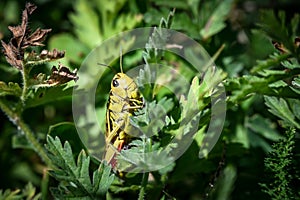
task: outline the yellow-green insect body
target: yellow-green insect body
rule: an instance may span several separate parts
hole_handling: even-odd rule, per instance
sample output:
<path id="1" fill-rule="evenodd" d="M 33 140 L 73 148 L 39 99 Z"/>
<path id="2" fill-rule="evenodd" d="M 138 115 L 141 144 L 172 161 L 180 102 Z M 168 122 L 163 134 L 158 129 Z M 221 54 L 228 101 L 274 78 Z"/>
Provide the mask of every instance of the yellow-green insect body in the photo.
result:
<path id="1" fill-rule="evenodd" d="M 116 154 L 120 151 L 125 148 L 130 141 L 132 137 L 133 126 L 130 123 L 130 118 L 136 110 L 143 107 L 143 97 L 139 92 L 136 84 L 132 78 L 123 73 L 117 73 L 113 78 L 111 84 L 111 88 L 107 105 L 106 118 L 106 152 L 104 158 L 106 161 L 114 167 L 116 166 Z"/>

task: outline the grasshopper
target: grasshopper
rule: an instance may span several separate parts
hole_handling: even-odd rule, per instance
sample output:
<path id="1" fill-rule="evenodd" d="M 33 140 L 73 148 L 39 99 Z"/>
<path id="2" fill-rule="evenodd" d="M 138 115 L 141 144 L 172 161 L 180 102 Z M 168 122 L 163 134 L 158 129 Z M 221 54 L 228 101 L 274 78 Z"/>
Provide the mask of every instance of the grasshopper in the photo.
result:
<path id="1" fill-rule="evenodd" d="M 120 66 L 121 72 L 116 74 L 113 78 L 111 82 L 111 89 L 109 95 L 109 99 L 107 104 L 106 119 L 106 132 L 105 136 L 106 140 L 106 151 L 104 156 L 104 160 L 106 160 L 114 169 L 117 163 L 116 158 L 117 153 L 126 148 L 132 138 L 131 134 L 134 128 L 130 123 L 130 116 L 133 116 L 134 112 L 144 107 L 144 100 L 138 89 L 137 85 L 132 78 L 123 73 L 122 64 L 122 55 L 120 61 Z"/>

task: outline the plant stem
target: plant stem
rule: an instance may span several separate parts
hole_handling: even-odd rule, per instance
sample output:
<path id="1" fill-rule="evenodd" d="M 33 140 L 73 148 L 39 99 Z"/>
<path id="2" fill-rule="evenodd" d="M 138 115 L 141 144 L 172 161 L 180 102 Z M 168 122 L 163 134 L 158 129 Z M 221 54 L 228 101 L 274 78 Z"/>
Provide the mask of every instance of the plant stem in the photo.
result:
<path id="1" fill-rule="evenodd" d="M 7 115 L 9 119 L 13 124 L 17 126 L 18 129 L 22 131 L 25 135 L 27 139 L 31 145 L 33 149 L 41 158 L 46 164 L 48 167 L 52 167 L 53 166 L 52 162 L 47 155 L 44 149 L 39 142 L 35 137 L 34 133 L 32 132 L 28 126 L 21 118 L 18 113 L 14 112 L 6 103 L 0 100 L 0 109 Z"/>
<path id="2" fill-rule="evenodd" d="M 142 200 L 144 199 L 147 183 L 148 185 L 149 172 L 147 172 L 143 173 L 143 174 L 141 186 L 140 193 L 139 191 L 139 196 L 138 200 Z M 145 143 L 146 149 L 145 149 L 146 151 L 144 152 L 151 152 L 152 150 L 152 142 L 151 138 L 147 138 L 145 139 L 146 145 Z"/>
<path id="3" fill-rule="evenodd" d="M 23 103 L 25 102 L 28 89 L 28 79 L 31 68 L 30 66 L 23 65 L 23 70 L 21 71 L 23 82 L 23 89 L 21 97 L 22 104 Z"/>
<path id="4" fill-rule="evenodd" d="M 141 186 L 140 193 L 139 191 L 139 196 L 138 200 L 142 200 L 144 199 L 146 187 L 148 182 L 149 172 L 147 172 L 143 173 L 143 174 Z"/>

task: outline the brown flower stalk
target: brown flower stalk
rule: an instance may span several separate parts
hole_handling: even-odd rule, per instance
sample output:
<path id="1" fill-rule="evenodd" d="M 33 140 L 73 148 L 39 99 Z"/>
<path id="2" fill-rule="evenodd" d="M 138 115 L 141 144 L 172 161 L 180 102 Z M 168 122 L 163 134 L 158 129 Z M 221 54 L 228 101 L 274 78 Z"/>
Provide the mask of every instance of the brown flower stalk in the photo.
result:
<path id="1" fill-rule="evenodd" d="M 15 26 L 16 27 L 10 26 L 8 27 L 11 32 L 12 32 L 13 36 L 10 40 L 8 44 L 1 40 L 2 45 L 4 49 L 3 48 L 3 52 L 5 56 L 8 63 L 17 68 L 20 70 L 23 70 L 24 50 L 29 47 L 32 46 L 43 46 L 42 42 L 44 41 L 46 36 L 51 30 L 52 29 L 42 29 L 38 28 L 37 30 L 32 33 L 30 29 L 28 27 L 28 16 L 33 13 L 33 11 L 37 8 L 34 4 L 30 3 L 26 3 L 25 9 L 22 14 L 22 21 L 21 25 Z"/>

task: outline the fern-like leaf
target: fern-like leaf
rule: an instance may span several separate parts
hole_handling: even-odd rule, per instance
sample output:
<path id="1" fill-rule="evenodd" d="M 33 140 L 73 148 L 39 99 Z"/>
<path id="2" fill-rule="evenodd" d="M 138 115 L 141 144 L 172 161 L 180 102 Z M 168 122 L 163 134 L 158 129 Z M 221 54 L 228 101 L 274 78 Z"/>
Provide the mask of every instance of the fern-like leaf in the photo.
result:
<path id="1" fill-rule="evenodd" d="M 271 97 L 265 96 L 265 104 L 269 107 L 269 111 L 276 116 L 282 119 L 284 122 L 283 126 L 293 126 L 299 128 L 300 128 L 300 125 L 298 121 L 297 123 L 295 116 L 291 110 L 287 102 L 282 98 Z M 298 102 L 293 102 L 299 106 L 299 100 Z"/>
<path id="2" fill-rule="evenodd" d="M 257 61 L 257 65 L 255 66 L 251 69 L 251 73 L 255 73 L 274 66 L 278 65 L 283 61 L 288 60 L 286 59 L 290 57 L 290 54 L 273 54 L 275 55 L 270 55 L 270 58 L 261 61 Z"/>
<path id="3" fill-rule="evenodd" d="M 292 185 L 292 180 L 295 178 L 292 172 L 293 154 L 293 150 L 295 147 L 295 129 L 291 129 L 286 131 L 286 135 L 284 139 L 281 140 L 277 143 L 273 145 L 273 150 L 268 156 L 265 160 L 265 165 L 268 176 L 268 183 L 260 183 L 261 187 L 262 187 L 264 192 L 268 194 L 271 198 L 276 200 L 285 199 L 295 199 L 295 196 L 292 194 L 296 194 L 296 192 L 293 192 Z"/>
<path id="4" fill-rule="evenodd" d="M 36 194 L 36 188 L 30 183 L 28 183 L 22 190 L 18 189 L 12 191 L 9 189 L 4 190 L 6 191 L 0 190 L 0 199 L 3 200 L 20 200 L 25 199 L 36 200 L 41 199 L 41 195 L 40 193 Z"/>
<path id="5" fill-rule="evenodd" d="M 161 19 L 159 27 L 155 27 L 153 32 L 145 46 L 145 50 L 143 53 L 143 58 L 146 64 L 146 65 L 150 62 L 155 62 L 160 59 L 163 55 L 163 50 L 165 47 L 166 42 L 169 36 L 165 31 L 162 30 L 165 28 L 170 28 L 172 23 L 172 19 L 173 19 L 175 12 L 175 8 L 174 10 L 170 12 L 167 18 L 168 19 L 163 18 Z"/>
<path id="6" fill-rule="evenodd" d="M 22 90 L 19 85 L 18 83 L 14 83 L 10 82 L 7 84 L 4 82 L 0 81 L 0 97 L 6 96 L 9 95 L 17 96 L 17 97 L 21 96 Z"/>
<path id="7" fill-rule="evenodd" d="M 90 157 L 86 155 L 85 151 L 82 150 L 77 159 L 77 162 L 75 162 L 70 144 L 66 141 L 63 147 L 59 138 L 55 136 L 55 139 L 48 135 L 46 147 L 49 153 L 48 154 L 51 159 L 53 163 L 57 168 L 49 172 L 55 178 L 61 182 L 59 188 L 52 188 L 52 193 L 55 197 L 60 198 L 70 198 L 77 197 L 89 199 L 99 198 L 99 196 L 103 196 L 108 189 L 114 179 L 114 175 L 110 175 L 111 168 L 105 164 L 101 164 L 97 170 L 93 172 L 93 176 L 91 180 L 89 174 Z"/>

